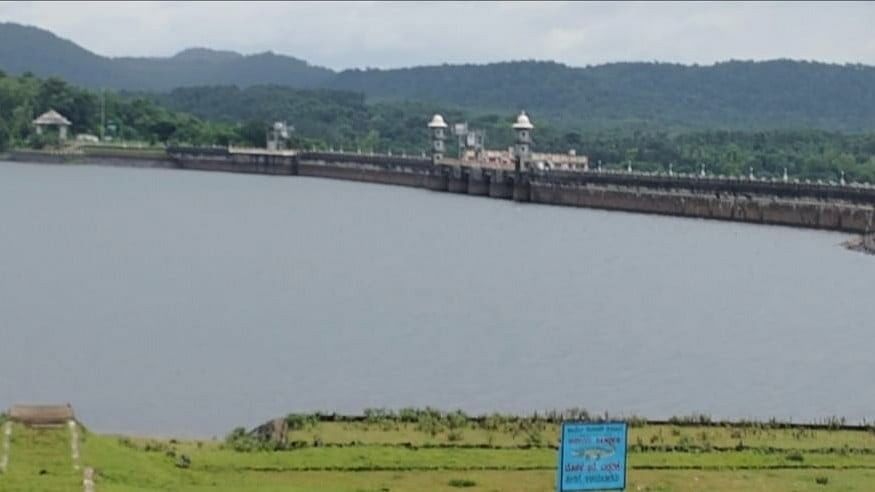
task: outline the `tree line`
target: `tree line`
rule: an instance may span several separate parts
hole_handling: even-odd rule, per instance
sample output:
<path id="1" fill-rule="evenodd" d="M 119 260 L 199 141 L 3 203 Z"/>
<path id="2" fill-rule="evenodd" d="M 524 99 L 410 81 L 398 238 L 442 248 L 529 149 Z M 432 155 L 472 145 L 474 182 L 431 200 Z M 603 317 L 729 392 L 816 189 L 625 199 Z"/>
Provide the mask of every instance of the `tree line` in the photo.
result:
<path id="1" fill-rule="evenodd" d="M 56 78 L 40 79 L 30 75 L 11 77 L 0 74 L 0 147 L 38 145 L 32 124 L 33 118 L 52 107 L 72 121 L 72 133 L 101 134 L 101 108 L 105 101 L 106 136 L 118 140 L 163 144 L 264 146 L 266 131 L 272 121 L 284 120 L 295 127 L 290 145 L 294 148 L 418 154 L 429 148 L 429 135 L 425 124 L 433 113 L 440 112 L 451 123 L 467 121 L 471 127 L 485 130 L 487 147 L 505 149 L 513 143 L 512 123 L 516 113 L 479 112 L 415 101 L 368 103 L 362 94 L 346 91 L 293 89 L 279 86 L 255 86 L 243 89 L 225 86 L 185 88 L 166 93 L 104 93 L 78 88 Z M 875 182 L 875 134 L 833 132 L 813 129 L 737 130 L 674 130 L 622 126 L 604 129 L 585 129 L 532 114 L 535 125 L 535 150 L 564 153 L 572 149 L 589 156 L 593 166 L 624 168 L 629 164 L 637 170 L 666 170 L 670 164 L 676 172 L 698 172 L 703 164 L 709 174 L 746 175 L 751 169 L 759 176 L 781 176 L 785 168 L 791 176 L 807 179 L 838 180 L 842 171 L 848 180 Z M 455 138 L 449 138 L 449 155 L 456 153 Z"/>
<path id="2" fill-rule="evenodd" d="M 58 78 L 41 79 L 29 74 L 16 77 L 7 76 L 0 71 L 0 151 L 12 146 L 27 147 L 41 147 L 51 142 L 51 136 L 38 136 L 31 121 L 44 112 L 54 108 L 72 122 L 70 131 L 74 135 L 81 134 L 102 135 L 113 141 L 137 141 L 151 144 L 181 142 L 199 145 L 227 145 L 231 143 L 264 145 L 264 133 L 261 129 L 256 136 L 252 128 L 209 121 L 181 112 L 170 110 L 142 97 L 129 98 L 113 92 L 102 93 L 75 87 Z"/>

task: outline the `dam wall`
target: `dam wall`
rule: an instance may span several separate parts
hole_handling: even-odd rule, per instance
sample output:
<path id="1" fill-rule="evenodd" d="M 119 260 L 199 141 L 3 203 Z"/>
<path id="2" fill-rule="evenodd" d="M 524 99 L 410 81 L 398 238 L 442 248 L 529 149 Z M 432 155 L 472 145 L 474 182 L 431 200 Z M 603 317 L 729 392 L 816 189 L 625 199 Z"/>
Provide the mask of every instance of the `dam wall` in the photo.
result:
<path id="1" fill-rule="evenodd" d="M 855 232 L 865 232 L 873 229 L 873 207 L 868 205 L 838 202 L 784 199 L 768 196 L 739 195 L 724 193 L 719 196 L 686 192 L 668 192 L 660 190 L 611 188 L 596 186 L 566 186 L 534 182 L 531 186 L 530 202 L 536 203 L 582 207 L 722 220 Z"/>
<path id="2" fill-rule="evenodd" d="M 176 164 L 168 157 L 163 155 L 139 155 L 135 153 L 125 154 L 108 153 L 97 155 L 71 153 L 13 150 L 3 157 L 14 162 L 22 162 L 46 164 L 85 164 L 120 167 L 165 168 L 177 168 Z"/>
<path id="3" fill-rule="evenodd" d="M 467 192 L 469 195 L 482 196 L 489 196 L 490 178 L 481 168 L 471 168 L 468 170 L 469 176 L 468 174 Z"/>
<path id="4" fill-rule="evenodd" d="M 449 191 L 449 177 L 447 169 L 436 169 L 428 159 L 397 156 L 377 156 L 358 154 L 304 152 L 298 155 L 298 175 L 303 176 L 317 177 L 423 188 L 435 191 Z"/>
<path id="5" fill-rule="evenodd" d="M 262 149 L 234 150 L 223 148 L 170 148 L 166 157 L 145 156 L 79 155 L 54 154 L 43 152 L 11 152 L 9 159 L 32 162 L 65 163 L 85 163 L 141 167 L 153 167 L 279 175 L 293 175 L 395 185 L 533 203 L 602 209 L 811 228 L 869 234 L 875 230 L 875 187 L 870 186 L 713 177 L 654 175 L 650 174 L 554 171 L 518 173 L 501 169 L 473 167 L 455 162 L 433 164 L 430 159 L 416 157 L 325 152 L 270 152 Z M 867 246 L 875 251 L 875 238 L 866 235 Z"/>
<path id="6" fill-rule="evenodd" d="M 168 150 L 168 155 L 178 168 L 182 169 L 277 175 L 297 175 L 297 155 L 292 153 L 246 152 L 231 153 L 225 148 L 177 148 Z"/>

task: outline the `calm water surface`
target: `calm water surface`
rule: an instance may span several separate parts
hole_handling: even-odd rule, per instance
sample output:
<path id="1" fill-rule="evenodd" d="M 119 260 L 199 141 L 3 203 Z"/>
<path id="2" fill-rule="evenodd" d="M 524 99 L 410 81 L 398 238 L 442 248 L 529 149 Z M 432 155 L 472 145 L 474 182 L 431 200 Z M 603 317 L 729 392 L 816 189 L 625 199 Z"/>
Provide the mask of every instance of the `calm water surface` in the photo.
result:
<path id="1" fill-rule="evenodd" d="M 721 417 L 817 419 L 839 414 L 854 420 L 875 418 L 875 302 L 875 258 L 839 248 L 845 236 L 831 233 L 535 205 L 340 181 L 176 171 L 0 163 L 0 408 L 16 402 L 71 402 L 86 425 L 101 431 L 211 436 L 293 411 L 323 410 L 356 413 L 367 407 L 435 406 L 472 412 L 539 410 L 580 406 L 596 411 L 664 417 L 702 411 Z"/>

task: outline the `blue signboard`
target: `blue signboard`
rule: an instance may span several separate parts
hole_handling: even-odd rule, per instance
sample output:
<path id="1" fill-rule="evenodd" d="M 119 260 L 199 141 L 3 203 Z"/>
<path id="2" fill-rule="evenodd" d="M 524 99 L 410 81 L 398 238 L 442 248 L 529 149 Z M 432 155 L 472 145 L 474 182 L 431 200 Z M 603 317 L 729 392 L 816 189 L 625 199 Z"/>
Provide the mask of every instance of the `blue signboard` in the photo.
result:
<path id="1" fill-rule="evenodd" d="M 558 492 L 602 490 L 621 490 L 625 488 L 626 476 L 627 426 L 626 422 L 585 423 L 581 422 L 564 422 L 562 426 L 561 443 L 559 454 Z"/>

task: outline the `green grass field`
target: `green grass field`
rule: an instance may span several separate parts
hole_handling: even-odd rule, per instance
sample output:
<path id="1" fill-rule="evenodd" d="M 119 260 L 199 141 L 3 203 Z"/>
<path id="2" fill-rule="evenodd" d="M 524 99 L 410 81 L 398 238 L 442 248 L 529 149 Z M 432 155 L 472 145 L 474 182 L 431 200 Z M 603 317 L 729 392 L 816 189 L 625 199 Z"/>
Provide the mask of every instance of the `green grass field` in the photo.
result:
<path id="1" fill-rule="evenodd" d="M 555 482 L 557 425 L 544 422 L 505 422 L 493 424 L 471 421 L 440 425 L 385 420 L 381 421 L 309 421 L 287 434 L 295 448 L 273 451 L 237 451 L 233 442 L 160 440 L 82 433 L 81 464 L 96 469 L 96 491 L 419 491 L 423 490 L 518 491 L 551 491 Z M 863 491 L 875 489 L 875 433 L 869 430 L 819 430 L 741 425 L 641 425 L 630 427 L 628 485 L 630 491 L 689 491 L 712 490 L 765 491 Z M 82 491 L 82 471 L 73 469 L 68 429 L 34 430 L 14 424 L 8 468 L 0 477 L 0 491 Z"/>

